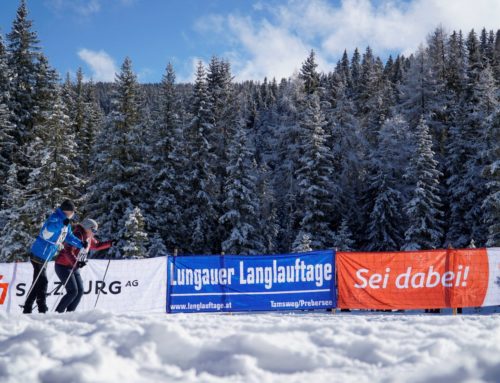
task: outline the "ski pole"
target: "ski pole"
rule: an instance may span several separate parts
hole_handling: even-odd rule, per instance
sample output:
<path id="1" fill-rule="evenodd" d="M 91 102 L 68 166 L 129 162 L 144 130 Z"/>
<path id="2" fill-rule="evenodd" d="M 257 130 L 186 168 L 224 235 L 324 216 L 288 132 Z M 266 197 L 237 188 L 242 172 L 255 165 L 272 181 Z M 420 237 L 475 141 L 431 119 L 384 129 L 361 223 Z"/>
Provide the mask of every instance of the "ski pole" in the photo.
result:
<path id="1" fill-rule="evenodd" d="M 111 256 L 109 256 L 108 259 L 108 261 L 103 278 L 103 282 L 104 282 L 107 274 L 111 259 Z M 102 289 L 99 289 L 99 290 L 94 307 L 94 310 L 96 307 L 100 296 L 101 290 Z"/>
<path id="2" fill-rule="evenodd" d="M 39 272 L 31 286 L 26 296 L 26 300 L 30 295 L 31 293 L 39 279 L 42 273 L 46 267 L 49 261 L 49 257 L 47 257 L 42 266 L 42 267 Z M 64 226 L 55 244 L 57 246 L 57 250 L 59 247 L 64 241 L 68 231 L 68 227 Z M 25 304 L 24 306 L 21 306 L 24 308 Z"/>
<path id="3" fill-rule="evenodd" d="M 62 287 L 63 291 L 65 289 L 68 282 L 71 277 L 76 269 L 78 262 L 85 258 L 87 252 L 83 247 L 79 252 L 77 259 L 70 272 L 70 273 L 67 278 Z M 62 295 L 59 295 L 51 311 L 55 311 L 55 308 L 56 310 L 58 304 L 62 297 Z"/>

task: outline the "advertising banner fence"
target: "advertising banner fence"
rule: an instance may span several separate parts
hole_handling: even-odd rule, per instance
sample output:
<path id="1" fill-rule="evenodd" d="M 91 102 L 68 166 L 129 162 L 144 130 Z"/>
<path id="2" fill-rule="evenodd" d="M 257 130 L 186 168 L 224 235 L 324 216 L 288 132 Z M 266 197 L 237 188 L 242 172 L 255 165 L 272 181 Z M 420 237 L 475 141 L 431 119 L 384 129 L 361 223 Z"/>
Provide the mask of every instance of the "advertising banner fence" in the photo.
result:
<path id="1" fill-rule="evenodd" d="M 500 249 L 459 249 L 420 251 L 368 253 L 358 252 L 337 252 L 337 264 L 339 297 L 338 304 L 340 308 L 363 309 L 409 309 L 473 307 L 500 305 Z"/>
<path id="2" fill-rule="evenodd" d="M 84 295 L 77 309 L 79 311 L 93 310 L 99 294 L 99 298 L 96 308 L 116 312 L 165 312 L 166 280 L 166 257 L 131 260 L 111 260 L 106 274 L 106 269 L 108 265 L 108 260 L 89 260 L 88 265 L 80 270 L 84 287 Z M 22 263 L 0 263 L 0 312 L 17 313 L 22 311 L 21 307 L 24 303 L 33 278 L 33 266 L 27 262 Z M 47 274 L 49 281 L 47 303 L 49 310 L 53 311 L 56 301 L 65 293 L 61 283 L 55 274 L 53 261 L 47 264 Z"/>
<path id="3" fill-rule="evenodd" d="M 330 250 L 295 254 L 255 256 L 177 256 L 168 258 L 168 285 L 167 312 L 180 312 L 255 311 L 324 309 L 336 307 L 335 274 L 335 252 Z"/>

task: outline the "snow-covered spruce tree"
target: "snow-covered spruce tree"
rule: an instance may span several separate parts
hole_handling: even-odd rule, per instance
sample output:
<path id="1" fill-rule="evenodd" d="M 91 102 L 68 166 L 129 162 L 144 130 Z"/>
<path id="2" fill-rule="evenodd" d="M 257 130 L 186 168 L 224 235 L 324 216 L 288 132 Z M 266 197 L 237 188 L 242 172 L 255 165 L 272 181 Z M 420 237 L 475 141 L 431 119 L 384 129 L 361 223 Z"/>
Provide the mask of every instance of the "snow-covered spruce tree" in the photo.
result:
<path id="1" fill-rule="evenodd" d="M 213 125 L 210 119 L 210 101 L 207 89 L 206 76 L 203 64 L 200 62 L 197 68 L 196 78 L 191 101 L 191 110 L 193 117 L 187 129 L 186 134 L 188 153 L 188 160 L 186 190 L 187 196 L 186 207 L 183 220 L 188 223 L 188 236 L 182 247 L 189 253 L 195 253 L 199 254 L 217 252 L 218 244 L 214 243 L 214 230 L 217 226 L 216 195 L 216 180 L 210 165 L 214 163 L 214 156 L 208 138 L 212 133 Z"/>
<path id="2" fill-rule="evenodd" d="M 375 197 L 374 204 L 369 216 L 369 221 L 367 229 L 367 250 L 372 251 L 392 251 L 399 250 L 403 242 L 403 218 L 402 214 L 403 200 L 401 193 L 397 189 L 390 185 L 394 181 L 389 179 L 388 175 L 380 173 L 375 181 L 379 191 Z"/>
<path id="3" fill-rule="evenodd" d="M 155 232 L 153 236 L 149 238 L 149 243 L 150 243 L 148 251 L 148 257 L 152 258 L 154 257 L 158 257 L 165 256 L 168 254 L 168 250 L 160 234 Z"/>
<path id="4" fill-rule="evenodd" d="M 334 239 L 333 247 L 338 251 L 353 251 L 355 247 L 355 242 L 353 238 L 353 235 L 348 225 L 347 219 L 343 219 L 339 229 L 336 233 Z"/>
<path id="5" fill-rule="evenodd" d="M 118 245 L 121 249 L 120 253 L 121 257 L 134 259 L 147 257 L 147 249 L 149 241 L 148 236 L 145 230 L 144 218 L 139 207 L 127 209 L 123 218 L 122 233 L 122 239 Z"/>
<path id="6" fill-rule="evenodd" d="M 179 107 L 178 98 L 175 87 L 175 75 L 173 67 L 169 62 L 161 84 L 160 117 L 155 145 L 151 163 L 154 170 L 153 181 L 153 198 L 154 222 L 153 229 L 159 231 L 168 249 L 173 249 L 180 246 L 185 234 L 184 225 L 182 214 L 184 195 L 184 175 L 180 172 L 186 164 L 183 157 L 178 114 Z"/>
<path id="7" fill-rule="evenodd" d="M 405 233 L 404 249 L 409 250 L 434 249 L 441 246 L 443 237 L 443 216 L 441 200 L 439 194 L 439 179 L 441 175 L 437 168 L 437 162 L 432 147 L 432 139 L 429 132 L 429 129 L 423 117 L 415 130 L 415 150 L 410 161 L 406 174 L 406 180 L 413 188 L 413 192 L 410 199 L 405 206 L 405 210 L 409 225 Z"/>
<path id="8" fill-rule="evenodd" d="M 500 29 L 498 29 L 496 33 L 493 55 L 493 62 L 492 67 L 496 82 L 497 85 L 500 86 Z"/>
<path id="9" fill-rule="evenodd" d="M 11 72 L 10 91 L 10 108 L 13 112 L 14 116 L 13 122 L 17 127 L 15 136 L 19 147 L 29 139 L 34 123 L 34 118 L 33 111 L 35 107 L 35 102 L 34 98 L 36 77 L 36 66 L 38 59 L 39 43 L 36 32 L 32 31 L 32 21 L 28 19 L 28 12 L 25 0 L 21 0 L 11 31 L 7 36 L 8 46 L 9 68 Z M 22 176 L 23 184 L 26 179 L 26 175 Z"/>
<path id="10" fill-rule="evenodd" d="M 393 101 L 391 98 L 393 95 L 392 88 L 383 77 L 383 65 L 380 59 L 374 56 L 370 46 L 363 55 L 360 70 L 361 70 L 356 93 L 353 96 L 357 107 L 359 120 L 366 140 L 370 145 L 375 146 L 379 130 L 385 119 L 389 117 L 389 111 Z"/>
<path id="11" fill-rule="evenodd" d="M 211 167 L 217 183 L 215 208 L 219 217 L 223 214 L 223 210 L 222 205 L 225 199 L 224 190 L 227 175 L 228 153 L 228 146 L 232 139 L 238 122 L 237 115 L 238 109 L 234 95 L 234 88 L 232 82 L 231 70 L 229 62 L 213 57 L 209 64 L 207 71 L 207 90 L 209 98 L 209 102 L 208 117 L 212 127 L 207 137 L 213 154 L 213 162 L 209 164 Z M 229 235 L 223 223 L 219 222 L 216 229 L 214 241 L 219 245 Z"/>
<path id="12" fill-rule="evenodd" d="M 80 141 L 78 153 L 79 155 L 82 171 L 86 178 L 90 178 L 93 171 L 96 154 L 96 140 L 103 128 L 104 116 L 102 111 L 97 101 L 95 90 L 95 86 L 91 80 L 83 88 L 84 95 L 83 112 L 84 117 L 79 132 Z M 79 112 L 77 112 L 76 119 L 76 123 L 80 125 L 79 118 Z M 78 81 L 79 75 L 77 78 L 77 95 L 79 90 Z"/>
<path id="13" fill-rule="evenodd" d="M 298 120 L 297 101 L 300 85 L 300 81 L 292 81 L 282 80 L 279 87 L 276 112 L 276 150 L 277 154 L 272 187 L 276 192 L 276 203 L 278 223 L 280 228 L 278 238 L 278 246 L 281 252 L 288 252 L 292 247 L 297 231 L 298 225 L 296 213 L 297 190 L 297 181 L 295 174 L 298 167 L 298 159 L 301 155 L 299 146 L 300 138 L 300 132 Z"/>
<path id="14" fill-rule="evenodd" d="M 265 250 L 259 234 L 258 210 L 259 206 L 256 190 L 256 166 L 252 146 L 249 142 L 245 128 L 245 120 L 241 121 L 233 138 L 230 143 L 229 147 L 227 172 L 224 189 L 225 198 L 222 207 L 224 213 L 219 220 L 223 224 L 228 235 L 222 243 L 222 251 L 231 254 L 256 254 L 261 253 Z"/>
<path id="15" fill-rule="evenodd" d="M 305 252 L 309 252 L 313 250 L 311 246 L 311 239 L 309 234 L 305 233 L 299 233 L 299 235 L 297 235 L 296 239 L 293 244 L 292 248 L 292 252 L 294 253 Z"/>
<path id="16" fill-rule="evenodd" d="M 325 117 L 321 109 L 318 90 L 319 84 L 314 55 L 312 51 L 301 70 L 300 77 L 303 82 L 303 99 L 301 100 L 299 120 L 300 128 L 300 139 L 299 143 L 302 156 L 297 159 L 298 165 L 295 175 L 298 185 L 299 204 L 296 213 L 299 219 L 299 236 L 306 234 L 310 235 L 312 249 L 331 247 L 333 240 L 332 224 L 335 219 L 336 201 L 337 196 L 335 183 L 333 181 L 333 157 L 332 150 L 326 146 L 327 135 L 324 129 L 327 124 Z"/>
<path id="17" fill-rule="evenodd" d="M 354 105 L 349 95 L 348 81 L 342 71 L 334 73 L 327 90 L 331 95 L 332 108 L 328 117 L 330 121 L 332 140 L 332 152 L 338 167 L 339 205 L 337 215 L 347 220 L 351 227 L 356 227 L 359 232 L 356 237 L 364 236 L 363 226 L 359 223 L 363 221 L 362 213 L 363 209 L 360 204 L 363 180 L 366 164 L 364 159 L 367 151 L 367 143 L 364 136 L 361 132 L 359 122 L 355 115 Z"/>
<path id="18" fill-rule="evenodd" d="M 264 246 L 266 253 L 270 254 L 277 253 L 279 250 L 278 237 L 280 228 L 279 225 L 277 213 L 277 207 L 275 191 L 273 190 L 271 185 L 272 181 L 272 173 L 266 165 L 262 164 L 258 169 L 257 190 L 257 198 L 259 205 L 259 236 Z"/>
<path id="19" fill-rule="evenodd" d="M 31 222 L 31 214 L 26 209 L 24 198 L 24 192 L 22 187 L 18 181 L 17 167 L 14 162 L 10 167 L 8 172 L 8 176 L 4 186 L 5 194 L 1 207 L 0 219 L 6 223 L 0 232 L 0 262 L 26 261 L 29 255 L 29 247 L 33 239 L 30 232 Z"/>
<path id="20" fill-rule="evenodd" d="M 447 182 L 449 192 L 450 214 L 449 219 L 450 225 L 447 235 L 447 240 L 455 247 L 463 247 L 470 243 L 471 239 L 475 240 L 478 246 L 484 246 L 487 238 L 487 228 L 484 222 L 483 212 L 481 208 L 482 202 L 486 196 L 486 180 L 480 176 L 485 164 L 481 154 L 484 150 L 485 141 L 484 135 L 498 106 L 498 101 L 496 97 L 494 80 L 489 66 L 482 67 L 477 38 L 472 30 L 467 39 L 468 63 L 465 89 L 458 113 L 450 132 L 447 148 L 448 155 L 447 168 L 448 177 Z"/>
<path id="21" fill-rule="evenodd" d="M 491 247 L 500 247 L 500 110 L 496 114 L 491 124 L 488 125 L 489 128 L 485 135 L 487 139 L 488 146 L 482 155 L 485 159 L 486 165 L 482 174 L 487 180 L 487 195 L 482 205 L 483 212 L 485 218 L 485 222 L 488 228 L 488 234 L 486 246 Z"/>
<path id="22" fill-rule="evenodd" d="M 26 198 L 26 209 L 32 213 L 32 227 L 30 231 L 33 235 L 44 220 L 46 214 L 50 213 L 61 201 L 67 198 L 78 200 L 82 183 L 75 165 L 76 147 L 68 115 L 61 98 L 57 74 L 49 65 L 46 58 L 42 54 L 37 67 L 37 77 L 35 87 L 35 121 L 31 136 L 31 140 L 24 145 L 23 152 L 27 159 L 29 174 L 25 190 Z"/>
<path id="23" fill-rule="evenodd" d="M 71 79 L 70 73 L 67 73 L 64 81 L 61 87 L 61 98 L 66 108 L 69 119 L 73 130 L 75 123 L 76 96 L 75 87 Z M 77 138 L 79 134 L 75 134 L 75 138 Z"/>
<path id="24" fill-rule="evenodd" d="M 123 253 L 124 233 L 122 227 L 124 218 L 135 206 L 139 206 L 147 193 L 145 189 L 149 185 L 142 181 L 144 163 L 140 151 L 141 142 L 138 138 L 142 130 L 139 94 L 137 79 L 132 69 L 132 62 L 128 57 L 123 62 L 120 73 L 116 77 L 112 101 L 112 111 L 108 119 L 108 123 L 98 139 L 99 144 L 96 148 L 98 156 L 90 189 L 92 194 L 89 204 L 89 210 L 101 225 L 101 232 L 104 237 L 116 237 L 117 233 L 122 240 L 118 246 L 111 248 L 111 255 L 118 256 Z"/>
<path id="25" fill-rule="evenodd" d="M 399 250 L 403 243 L 404 225 L 404 214 L 402 210 L 407 188 L 403 183 L 403 176 L 412 148 L 409 144 L 408 135 L 408 124 L 399 114 L 393 118 L 386 120 L 378 134 L 376 151 L 369 158 L 370 164 L 363 198 L 365 211 L 367 215 L 364 226 L 366 231 L 364 247 L 369 251 L 388 250 Z"/>
<path id="26" fill-rule="evenodd" d="M 7 55 L 2 36 L 0 34 L 0 206 L 1 204 L 6 192 L 4 189 L 5 183 L 8 175 L 7 174 L 14 158 L 14 151 L 17 146 L 17 143 L 14 135 L 15 133 L 15 125 L 11 122 L 14 120 L 14 116 L 9 106 L 10 104 L 10 71 L 8 67 Z M 3 226 L 1 218 L 0 220 L 0 227 Z"/>
<path id="27" fill-rule="evenodd" d="M 89 117 L 86 112 L 86 108 L 88 101 L 86 98 L 87 94 L 85 87 L 82 68 L 78 68 L 76 75 L 76 83 L 74 86 L 74 111 L 73 122 L 74 130 L 77 140 L 77 142 L 80 147 L 82 146 L 83 136 L 85 128 L 86 121 Z"/>

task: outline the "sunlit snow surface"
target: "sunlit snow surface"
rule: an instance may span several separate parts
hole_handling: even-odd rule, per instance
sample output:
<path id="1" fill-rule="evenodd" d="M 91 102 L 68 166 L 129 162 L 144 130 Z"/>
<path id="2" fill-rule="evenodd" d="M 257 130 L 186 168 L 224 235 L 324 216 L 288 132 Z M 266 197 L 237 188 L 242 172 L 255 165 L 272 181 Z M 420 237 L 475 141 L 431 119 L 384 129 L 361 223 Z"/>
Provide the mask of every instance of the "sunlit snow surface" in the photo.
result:
<path id="1" fill-rule="evenodd" d="M 25 316 L 0 314 L 0 382 L 93 382 L 306 382 L 455 382 L 500 381 L 500 314 L 480 315 L 469 309 L 465 316 L 381 313 L 339 313 L 315 312 L 271 314 L 236 314 L 118 315 L 100 311 L 58 315 L 54 314 Z"/>

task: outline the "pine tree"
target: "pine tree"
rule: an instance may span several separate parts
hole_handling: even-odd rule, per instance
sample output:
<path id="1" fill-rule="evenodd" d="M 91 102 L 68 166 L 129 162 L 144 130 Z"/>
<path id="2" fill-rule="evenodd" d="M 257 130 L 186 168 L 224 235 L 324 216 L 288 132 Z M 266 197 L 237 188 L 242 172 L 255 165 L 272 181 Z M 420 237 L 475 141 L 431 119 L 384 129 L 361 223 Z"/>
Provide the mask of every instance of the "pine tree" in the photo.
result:
<path id="1" fill-rule="evenodd" d="M 447 182 L 449 189 L 450 211 L 450 225 L 447 235 L 447 240 L 452 243 L 454 247 L 465 247 L 473 238 L 479 246 L 484 246 L 488 236 L 481 206 L 483 201 L 486 197 L 486 181 L 480 176 L 485 164 L 481 154 L 484 150 L 484 135 L 498 106 L 498 101 L 495 94 L 495 85 L 491 70 L 488 65 L 482 68 L 477 38 L 472 30 L 467 39 L 468 60 L 466 84 L 460 106 L 459 113 L 455 120 L 455 125 L 451 128 L 447 148 L 449 154 L 447 165 L 449 175 Z"/>
<path id="2" fill-rule="evenodd" d="M 277 216 L 280 228 L 278 238 L 278 246 L 281 252 L 288 252 L 292 247 L 299 227 L 297 213 L 298 183 L 295 175 L 299 166 L 298 160 L 302 155 L 300 144 L 301 137 L 299 121 L 299 114 L 297 106 L 299 95 L 299 89 L 301 85 L 298 81 L 291 82 L 283 79 L 280 84 L 276 108 L 276 115 L 275 128 L 273 128 L 276 132 L 276 160 L 274 181 L 272 186 L 276 193 Z"/>
<path id="3" fill-rule="evenodd" d="M 482 174 L 487 179 L 487 194 L 482 205 L 485 218 L 485 222 L 488 228 L 488 234 L 486 246 L 491 247 L 500 247 L 500 110 L 496 114 L 485 135 L 488 144 L 482 155 L 485 159 L 486 164 Z"/>
<path id="4" fill-rule="evenodd" d="M 390 186 L 387 175 L 381 174 L 377 177 L 376 184 L 379 191 L 376 196 L 369 218 L 367 237 L 368 241 L 367 249 L 370 251 L 395 251 L 400 249 L 403 241 L 402 226 L 403 222 L 401 214 L 403 199 L 401 193 L 396 189 Z"/>
<path id="5" fill-rule="evenodd" d="M 79 155 L 81 159 L 81 165 L 83 174 L 85 175 L 87 179 L 91 176 L 98 154 L 96 147 L 96 142 L 97 138 L 101 132 L 104 119 L 103 113 L 97 101 L 95 91 L 95 86 L 93 82 L 89 82 L 83 88 L 84 97 L 83 108 L 83 115 L 81 127 L 79 131 L 80 145 Z M 79 107 L 77 107 L 76 123 L 80 125 L 79 118 Z M 77 93 L 78 95 L 79 83 L 77 79 Z"/>
<path id="6" fill-rule="evenodd" d="M 347 219 L 343 219 L 339 229 L 336 234 L 333 246 L 337 251 L 354 251 L 355 242 L 353 239 L 353 235 L 348 225 Z"/>
<path id="7" fill-rule="evenodd" d="M 86 98 L 85 86 L 83 78 L 83 73 L 82 68 L 78 68 L 76 75 L 76 83 L 74 89 L 74 114 L 73 118 L 74 128 L 75 135 L 79 144 L 82 145 L 82 141 L 84 141 L 82 136 L 84 132 L 86 119 L 89 117 L 86 113 L 86 103 L 89 101 Z"/>
<path id="8" fill-rule="evenodd" d="M 187 130 L 186 135 L 189 149 L 188 156 L 187 181 L 186 186 L 188 198 L 184 221 L 189 223 L 188 229 L 189 237 L 184 245 L 187 252 L 200 253 L 206 253 L 217 252 L 218 247 L 214 242 L 215 235 L 214 230 L 218 217 L 216 208 L 217 204 L 216 195 L 217 187 L 216 179 L 210 165 L 214 163 L 214 154 L 207 138 L 212 134 L 213 126 L 210 117 L 210 101 L 207 89 L 206 75 L 202 62 L 198 65 L 191 103 L 193 118 Z"/>
<path id="9" fill-rule="evenodd" d="M 411 160 L 407 171 L 406 178 L 413 187 L 413 193 L 410 199 L 405 206 L 405 211 L 409 221 L 409 226 L 405 233 L 405 243 L 404 248 L 408 250 L 433 249 L 437 248 L 441 245 L 443 235 L 442 206 L 439 194 L 439 179 L 441 175 L 437 168 L 438 163 L 434 158 L 434 153 L 432 150 L 432 141 L 428 127 L 423 117 L 415 130 L 415 141 L 416 147 Z"/>
<path id="10" fill-rule="evenodd" d="M 166 247 L 164 242 L 159 233 L 154 233 L 154 234 L 150 239 L 149 241 L 150 245 L 147 253 L 149 258 L 165 256 L 169 253 L 168 252 L 167 247 Z"/>
<path id="11" fill-rule="evenodd" d="M 8 172 L 8 176 L 4 186 L 5 192 L 5 196 L 1 206 L 0 221 L 4 221 L 5 224 L 0 232 L 0 262 L 26 261 L 29 256 L 29 247 L 32 241 L 32 236 L 30 230 L 31 225 L 30 218 L 30 212 L 26 210 L 24 190 L 18 181 L 17 167 L 14 162 L 10 167 Z"/>
<path id="12" fill-rule="evenodd" d="M 183 156 L 183 147 L 180 141 L 180 130 L 178 118 L 178 104 L 175 86 L 175 75 L 173 66 L 169 63 L 162 81 L 161 106 L 161 122 L 160 122 L 152 159 L 152 166 L 154 170 L 153 179 L 154 196 L 153 208 L 155 212 L 155 227 L 159 232 L 164 240 L 167 247 L 172 249 L 179 246 L 185 234 L 183 227 L 182 214 L 184 195 L 184 176 L 181 172 L 186 165 Z"/>
<path id="13" fill-rule="evenodd" d="M 402 245 L 404 230 L 403 222 L 405 218 L 402 210 L 403 204 L 407 191 L 407 187 L 403 181 L 405 166 L 409 159 L 409 154 L 413 151 L 408 138 L 408 124 L 399 114 L 390 119 L 386 120 L 378 134 L 376 151 L 369 158 L 370 165 L 367 169 L 369 173 L 365 182 L 367 186 L 364 192 L 364 210 L 366 214 L 364 227 L 366 231 L 365 236 L 365 246 L 369 251 L 388 250 L 399 250 Z"/>
<path id="14" fill-rule="evenodd" d="M 90 200 L 89 209 L 102 224 L 101 231 L 104 236 L 116 236 L 117 231 L 123 238 L 124 232 L 121 230 L 124 218 L 126 221 L 130 211 L 139 206 L 147 193 L 145 189 L 146 182 L 142 180 L 144 174 L 149 174 L 145 169 L 141 151 L 141 120 L 139 87 L 136 76 L 132 69 L 132 62 L 128 57 L 123 62 L 120 73 L 116 77 L 112 103 L 113 108 L 107 126 L 102 132 L 96 150 L 99 154 L 95 169 L 95 175 L 91 183 L 90 191 L 92 195 Z M 110 250 L 112 255 L 118 256 L 124 251 L 122 247 L 124 242 L 122 241 Z"/>
<path id="15" fill-rule="evenodd" d="M 256 191 L 256 166 L 253 154 L 244 127 L 246 121 L 241 121 L 238 129 L 229 147 L 229 162 L 227 168 L 227 174 L 224 191 L 225 199 L 223 203 L 223 214 L 220 218 L 220 222 L 224 225 L 228 236 L 222 243 L 222 251 L 232 254 L 256 254 L 264 252 L 264 247 L 259 237 L 258 224 L 258 218 L 259 208 Z"/>
<path id="16" fill-rule="evenodd" d="M 232 81 L 231 70 L 229 62 L 213 57 L 208 67 L 207 76 L 207 91 L 209 98 L 208 121 L 212 124 L 212 128 L 209 132 L 208 138 L 213 154 L 212 158 L 213 162 L 209 163 L 212 169 L 217 185 L 215 192 L 215 208 L 219 217 L 223 214 L 222 205 L 225 199 L 224 190 L 227 174 L 228 154 L 228 147 L 236 130 L 237 122 L 237 108 Z M 214 241 L 219 244 L 228 236 L 225 226 L 219 223 L 216 229 Z"/>
<path id="17" fill-rule="evenodd" d="M 297 237 L 293 244 L 292 251 L 293 253 L 308 252 L 312 251 L 310 235 L 306 233 L 300 233 Z"/>
<path id="18" fill-rule="evenodd" d="M 22 149 L 23 155 L 27 158 L 26 165 L 22 168 L 28 174 L 24 190 L 24 205 L 19 208 L 27 214 L 26 223 L 26 234 L 33 236 L 41 226 L 47 215 L 63 200 L 69 198 L 77 201 L 80 196 L 79 189 L 82 183 L 75 166 L 75 151 L 74 136 L 71 131 L 69 118 L 61 97 L 57 74 L 50 66 L 46 58 L 41 56 L 37 65 L 37 72 L 34 97 L 35 104 L 32 133 L 30 141 L 26 142 Z"/>
<path id="19" fill-rule="evenodd" d="M 147 255 L 148 235 L 145 231 L 144 218 L 139 207 L 127 209 L 124 216 L 124 222 L 122 232 L 122 239 L 119 244 L 121 251 L 121 256 L 124 258 L 130 258 L 134 259 L 141 258 L 145 258 Z"/>
<path id="20" fill-rule="evenodd" d="M 8 39 L 9 67 L 12 72 L 10 95 L 10 107 L 14 114 L 14 119 L 12 122 L 17 126 L 16 135 L 17 142 L 20 147 L 23 144 L 29 139 L 34 123 L 33 111 L 35 107 L 34 95 L 35 91 L 36 73 L 37 73 L 36 66 L 38 59 L 39 43 L 37 35 L 32 29 L 32 21 L 28 19 L 28 12 L 25 0 L 21 0 L 11 31 L 7 36 Z"/>
<path id="21" fill-rule="evenodd" d="M 11 122 L 14 118 L 13 114 L 9 107 L 10 101 L 10 71 L 8 67 L 7 55 L 1 34 L 0 36 L 0 206 L 6 193 L 6 191 L 4 187 L 9 169 L 13 162 L 15 149 L 17 145 L 14 134 L 15 134 L 15 125 Z"/>
<path id="22" fill-rule="evenodd" d="M 320 77 L 317 71 L 317 64 L 315 60 L 315 52 L 312 50 L 310 54 L 302 66 L 299 76 L 303 83 L 303 90 L 306 95 L 316 94 L 320 85 Z"/>

